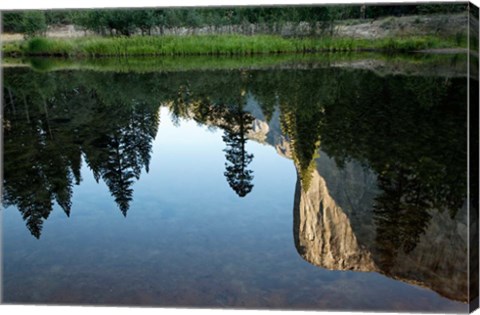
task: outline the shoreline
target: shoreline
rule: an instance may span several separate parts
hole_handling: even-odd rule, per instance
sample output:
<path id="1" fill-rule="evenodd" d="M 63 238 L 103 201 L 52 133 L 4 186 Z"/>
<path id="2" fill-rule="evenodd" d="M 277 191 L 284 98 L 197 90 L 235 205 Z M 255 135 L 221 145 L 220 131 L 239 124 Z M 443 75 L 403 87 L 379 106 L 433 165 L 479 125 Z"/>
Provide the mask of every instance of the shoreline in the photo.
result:
<path id="1" fill-rule="evenodd" d="M 466 47 L 466 43 L 457 41 L 453 38 L 448 38 L 437 36 L 421 36 L 393 37 L 370 40 L 344 37 L 284 37 L 277 35 L 195 35 L 193 36 L 141 36 L 119 37 L 101 37 L 97 36 L 65 39 L 57 39 L 42 37 L 36 37 L 19 42 L 10 42 L 2 43 L 2 52 L 5 57 L 22 57 L 31 56 L 77 58 L 90 58 L 128 56 L 144 57 L 151 56 L 249 56 L 262 55 L 301 54 L 347 52 L 362 52 L 399 53 L 426 51 L 458 50 Z"/>
<path id="2" fill-rule="evenodd" d="M 78 70 L 85 71 L 126 73 L 127 72 L 143 73 L 158 72 L 205 71 L 230 70 L 236 71 L 270 69 L 295 70 L 304 70 L 333 67 L 360 70 L 372 71 L 381 76 L 392 75 L 408 75 L 454 77 L 464 77 L 466 73 L 467 61 L 467 54 L 424 54 L 418 53 L 393 55 L 367 52 L 361 53 L 339 53 L 313 54 L 306 55 L 296 54 L 253 56 L 178 56 L 156 57 L 110 57 L 76 59 L 59 57 L 7 58 L 3 60 L 2 68 L 24 67 L 39 72 Z"/>

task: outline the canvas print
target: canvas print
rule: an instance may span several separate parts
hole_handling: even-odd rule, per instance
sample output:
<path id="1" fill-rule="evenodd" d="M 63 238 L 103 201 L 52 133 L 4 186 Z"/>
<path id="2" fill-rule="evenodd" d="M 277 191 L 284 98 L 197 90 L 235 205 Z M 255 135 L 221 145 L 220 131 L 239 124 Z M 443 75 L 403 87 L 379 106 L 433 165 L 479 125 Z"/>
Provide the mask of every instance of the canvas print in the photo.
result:
<path id="1" fill-rule="evenodd" d="M 1 12 L 2 130 L 2 304 L 141 306 L 160 307 L 462 313 L 469 313 L 478 307 L 478 92 L 478 7 L 469 2 L 425 3 L 190 7 L 114 9 L 22 10 Z"/>

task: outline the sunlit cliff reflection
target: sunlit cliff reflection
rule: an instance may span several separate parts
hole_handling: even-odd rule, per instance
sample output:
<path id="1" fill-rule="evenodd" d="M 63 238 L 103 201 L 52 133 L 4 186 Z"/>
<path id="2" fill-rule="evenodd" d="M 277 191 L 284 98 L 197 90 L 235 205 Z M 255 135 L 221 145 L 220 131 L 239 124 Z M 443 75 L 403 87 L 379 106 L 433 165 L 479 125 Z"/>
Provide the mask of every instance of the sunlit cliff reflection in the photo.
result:
<path id="1" fill-rule="evenodd" d="M 321 158 L 319 169 L 328 168 L 324 178 L 316 168 L 311 175 L 312 179 L 308 191 L 301 189 L 301 181 L 297 182 L 294 207 L 294 230 L 295 244 L 300 255 L 309 262 L 317 266 L 333 270 L 352 270 L 378 272 L 399 280 L 433 289 L 442 295 L 455 300 L 467 301 L 467 262 L 464 258 L 467 254 L 467 227 L 466 206 L 462 207 L 452 219 L 447 212 L 430 209 L 420 212 L 408 214 L 408 218 L 402 218 L 401 210 L 395 209 L 397 213 L 378 215 L 378 202 L 382 197 L 382 193 L 371 180 L 373 175 L 354 163 L 347 165 L 345 169 L 338 169 L 330 158 Z M 351 188 L 364 187 L 359 199 L 357 191 L 350 191 Z M 410 235 L 403 236 L 402 230 L 409 227 Z M 403 237 L 408 237 L 403 246 L 399 243 Z M 408 225 L 402 225 L 402 220 L 408 220 Z M 400 222 L 393 220 L 400 216 Z M 333 186 L 333 191 L 329 191 L 329 186 Z"/>

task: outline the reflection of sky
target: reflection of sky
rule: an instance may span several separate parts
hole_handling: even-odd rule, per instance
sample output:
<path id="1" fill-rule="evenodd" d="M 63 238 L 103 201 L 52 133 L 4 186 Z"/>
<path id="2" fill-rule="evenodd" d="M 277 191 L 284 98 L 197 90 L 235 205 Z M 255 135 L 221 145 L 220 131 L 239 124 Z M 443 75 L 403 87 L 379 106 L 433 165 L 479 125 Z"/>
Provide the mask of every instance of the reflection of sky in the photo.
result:
<path id="1" fill-rule="evenodd" d="M 134 187 L 133 199 L 127 218 L 123 217 L 104 183 L 96 183 L 90 170 L 83 164 L 81 185 L 74 187 L 71 215 L 69 219 L 58 206 L 45 222 L 40 241 L 30 235 L 18 211 L 13 208 L 6 209 L 4 216 L 4 290 L 6 302 L 43 302 L 101 304 L 193 305 L 287 307 L 345 309 L 361 308 L 376 309 L 434 309 L 457 310 L 465 306 L 442 298 L 432 291 L 413 286 L 372 273 L 328 271 L 305 262 L 296 252 L 293 237 L 293 204 L 296 175 L 292 162 L 278 155 L 273 147 L 249 141 L 247 151 L 255 155 L 250 167 L 254 172 L 253 191 L 244 198 L 239 198 L 229 186 L 224 176 L 225 156 L 221 130 L 212 131 L 191 121 L 182 121 L 179 128 L 173 125 L 166 110 L 162 108 L 160 127 L 154 143 L 149 174 L 144 173 Z"/>

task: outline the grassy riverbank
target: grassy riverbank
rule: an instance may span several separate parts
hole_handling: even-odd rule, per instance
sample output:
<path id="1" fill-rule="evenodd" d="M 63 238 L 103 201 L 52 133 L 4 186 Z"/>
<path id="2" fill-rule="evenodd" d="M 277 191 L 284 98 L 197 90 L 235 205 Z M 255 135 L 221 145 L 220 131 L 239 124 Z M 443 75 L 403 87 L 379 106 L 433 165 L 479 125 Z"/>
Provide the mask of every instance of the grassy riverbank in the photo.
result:
<path id="1" fill-rule="evenodd" d="M 311 38 L 287 38 L 279 36 L 263 35 L 248 36 L 240 35 L 215 35 L 211 36 L 143 36 L 121 37 L 89 37 L 66 39 L 43 38 L 39 37 L 20 42 L 3 44 L 2 50 L 6 56 L 48 56 L 81 57 L 128 56 L 166 56 L 199 55 L 244 55 L 319 52 L 377 51 L 394 52 L 404 52 L 427 49 L 467 47 L 464 43 L 457 40 L 430 36 L 396 38 L 386 38 L 371 40 L 364 39 L 319 37 Z"/>

